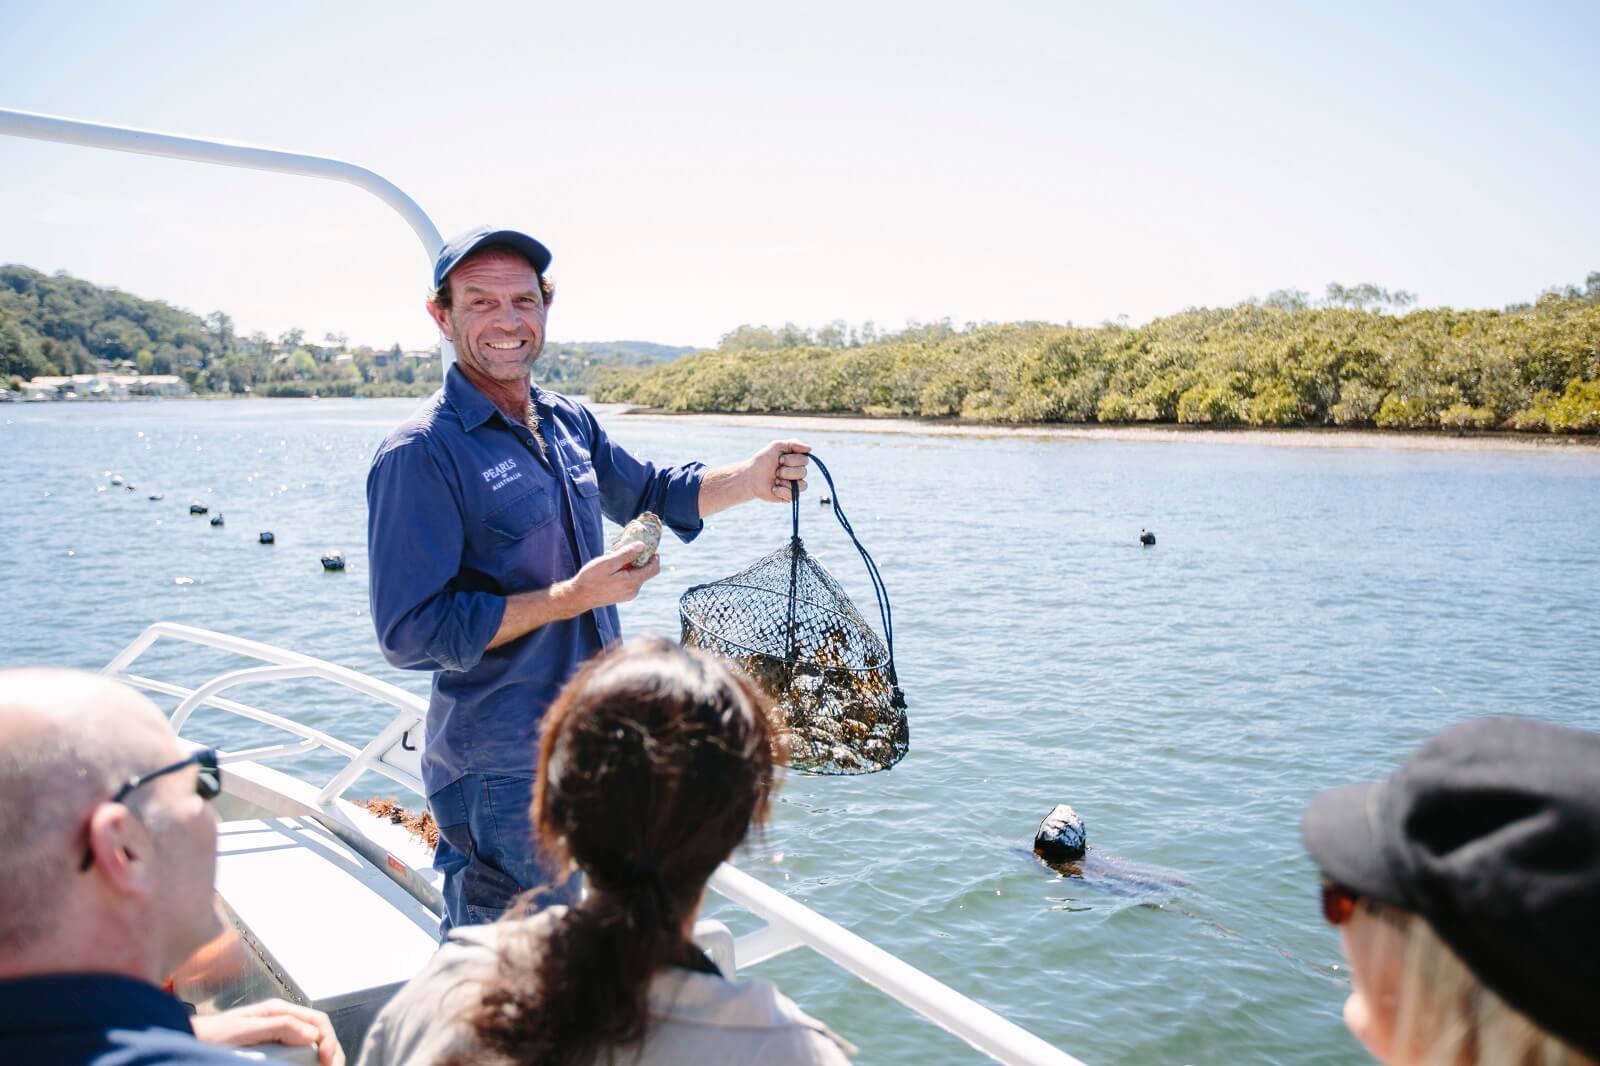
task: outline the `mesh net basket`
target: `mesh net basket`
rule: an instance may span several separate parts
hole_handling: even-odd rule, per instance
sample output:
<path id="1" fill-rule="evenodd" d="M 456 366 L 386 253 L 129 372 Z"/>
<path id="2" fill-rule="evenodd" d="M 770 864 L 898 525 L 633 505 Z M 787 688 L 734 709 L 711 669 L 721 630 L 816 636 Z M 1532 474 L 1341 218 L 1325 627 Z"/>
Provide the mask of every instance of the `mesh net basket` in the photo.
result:
<path id="1" fill-rule="evenodd" d="M 687 589 L 679 601 L 683 643 L 732 659 L 773 699 L 785 722 L 791 766 L 816 774 L 851 775 L 889 769 L 910 749 L 905 700 L 894 668 L 892 618 L 887 594 L 875 564 L 847 523 L 828 469 L 812 454 L 811 459 L 827 480 L 834 513 L 864 561 L 876 596 L 884 635 L 880 638 L 825 567 L 807 553 L 799 535 L 799 500 L 792 501 L 793 534 L 788 544 L 731 577 Z"/>

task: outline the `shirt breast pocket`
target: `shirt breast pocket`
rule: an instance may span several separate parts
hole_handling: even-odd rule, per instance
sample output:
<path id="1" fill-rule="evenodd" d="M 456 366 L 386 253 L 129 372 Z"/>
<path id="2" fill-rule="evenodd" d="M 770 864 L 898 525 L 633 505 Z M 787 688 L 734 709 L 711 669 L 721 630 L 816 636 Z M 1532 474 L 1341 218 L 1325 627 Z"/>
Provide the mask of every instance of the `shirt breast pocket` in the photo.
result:
<path id="1" fill-rule="evenodd" d="M 599 491 L 597 475 L 591 462 L 579 462 L 567 466 L 569 478 L 574 489 L 581 497 L 592 498 L 598 495 Z"/>
<path id="2" fill-rule="evenodd" d="M 521 540 L 549 523 L 555 515 L 550 494 L 542 487 L 506 502 L 487 514 L 484 519 L 484 526 L 499 538 L 509 542 Z"/>

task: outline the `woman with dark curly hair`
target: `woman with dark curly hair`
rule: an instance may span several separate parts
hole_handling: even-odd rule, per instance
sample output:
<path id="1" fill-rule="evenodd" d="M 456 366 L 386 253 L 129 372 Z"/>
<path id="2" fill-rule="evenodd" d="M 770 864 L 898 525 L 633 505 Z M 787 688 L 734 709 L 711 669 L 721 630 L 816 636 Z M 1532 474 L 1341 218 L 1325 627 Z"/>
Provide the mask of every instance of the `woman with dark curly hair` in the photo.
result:
<path id="1" fill-rule="evenodd" d="M 420 1066 L 425 1063 L 532 1063 L 573 1066 L 607 1063 L 714 1063 L 845 1064 L 848 1046 L 764 981 L 728 982 L 690 938 L 707 879 L 768 811 L 779 750 L 768 702 L 749 680 L 706 655 L 652 639 L 630 641 L 588 661 L 562 691 L 543 722 L 532 817 L 538 846 L 565 868 L 583 870 L 590 890 L 579 904 L 529 914 L 516 907 L 495 925 L 458 927 L 426 968 L 395 997 L 368 1033 L 362 1066 Z"/>

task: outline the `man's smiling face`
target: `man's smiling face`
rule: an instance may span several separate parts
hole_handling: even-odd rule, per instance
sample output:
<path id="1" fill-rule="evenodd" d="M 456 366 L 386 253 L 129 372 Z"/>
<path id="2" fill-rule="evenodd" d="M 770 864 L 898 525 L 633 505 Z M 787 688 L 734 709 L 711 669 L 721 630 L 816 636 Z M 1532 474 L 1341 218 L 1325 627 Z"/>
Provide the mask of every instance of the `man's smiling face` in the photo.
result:
<path id="1" fill-rule="evenodd" d="M 451 306 L 447 311 L 429 304 L 429 310 L 445 336 L 454 342 L 463 369 L 500 382 L 526 379 L 544 344 L 546 311 L 539 278 L 532 265 L 520 255 L 507 249 L 492 248 L 467 260 L 451 272 L 446 282 L 450 287 Z"/>

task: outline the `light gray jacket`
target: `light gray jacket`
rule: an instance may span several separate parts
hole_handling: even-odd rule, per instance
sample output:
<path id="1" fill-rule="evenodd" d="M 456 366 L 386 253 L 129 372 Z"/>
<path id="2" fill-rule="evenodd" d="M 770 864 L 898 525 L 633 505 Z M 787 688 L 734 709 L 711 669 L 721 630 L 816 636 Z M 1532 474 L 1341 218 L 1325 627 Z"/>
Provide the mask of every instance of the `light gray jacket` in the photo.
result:
<path id="1" fill-rule="evenodd" d="M 650 1021 L 643 1042 L 635 1048 L 619 1049 L 615 1062 L 643 1066 L 691 1063 L 695 1066 L 739 1066 L 758 1062 L 768 1066 L 846 1066 L 854 1048 L 804 1013 L 768 981 L 735 981 L 675 967 L 654 977 L 649 993 Z M 431 1066 L 452 1054 L 473 1049 L 477 1044 L 465 1019 L 479 1003 L 485 983 L 496 972 L 498 939 L 506 928 L 524 924 L 541 937 L 565 914 L 565 908 L 553 907 L 535 915 L 488 925 L 458 928 L 424 968 L 387 1005 L 366 1036 L 359 1066 Z"/>

